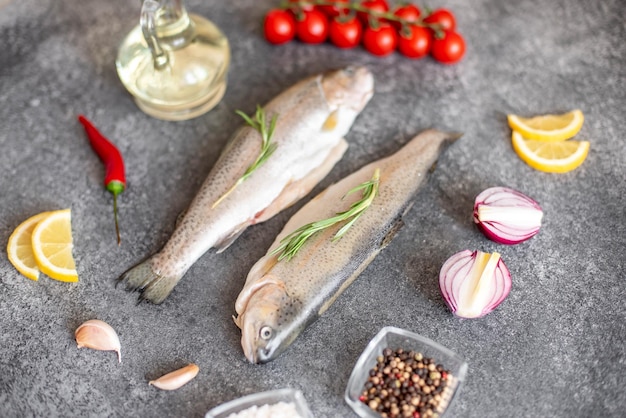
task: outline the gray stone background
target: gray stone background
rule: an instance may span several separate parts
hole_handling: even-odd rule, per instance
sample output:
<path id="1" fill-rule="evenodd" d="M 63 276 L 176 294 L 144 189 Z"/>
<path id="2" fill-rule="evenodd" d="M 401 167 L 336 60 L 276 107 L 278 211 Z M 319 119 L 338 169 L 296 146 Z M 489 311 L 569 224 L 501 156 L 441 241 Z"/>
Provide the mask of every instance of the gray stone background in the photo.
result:
<path id="1" fill-rule="evenodd" d="M 276 48 L 263 41 L 262 15 L 278 1 L 188 1 L 188 10 L 211 18 L 227 35 L 233 48 L 229 84 L 224 100 L 211 112 L 194 120 L 173 123 L 154 119 L 139 111 L 116 77 L 114 62 L 119 42 L 138 21 L 138 1 L 0 0 L 0 239 L 5 245 L 12 230 L 29 216 L 42 211 L 72 207 L 75 255 L 81 282 L 69 285 L 42 277 L 38 283 L 25 279 L 0 255 L 0 416 L 141 416 L 200 417 L 215 405 L 250 393 L 284 387 L 301 388 L 316 417 L 352 417 L 343 394 L 351 369 L 367 342 L 385 325 L 399 326 L 435 340 L 463 356 L 469 364 L 468 378 L 450 414 L 454 417 L 622 417 L 626 408 L 625 206 L 626 166 L 624 109 L 626 105 L 626 32 L 623 0 L 539 0 L 432 0 L 430 6 L 452 8 L 469 47 L 462 63 L 445 67 L 428 58 L 416 62 L 397 55 L 379 59 L 359 48 L 345 52 L 329 45 L 310 46 L 296 42 Z M 135 305 L 136 296 L 114 288 L 114 278 L 162 246 L 172 232 L 177 215 L 186 208 L 229 137 L 241 122 L 234 109 L 249 112 L 304 76 L 353 63 L 369 66 L 376 78 L 376 94 L 348 136 L 350 150 L 315 192 L 368 162 L 393 152 L 417 133 L 432 126 L 466 133 L 441 159 L 438 168 L 405 220 L 407 226 L 321 319 L 309 328 L 277 361 L 264 365 L 248 365 L 239 346 L 240 332 L 233 323 L 234 303 L 249 268 L 265 251 L 282 226 L 304 201 L 264 224 L 252 227 L 224 254 L 207 253 L 192 268 L 167 301 L 159 306 Z M 506 113 L 529 115 L 582 109 L 587 119 L 578 137 L 592 142 L 586 163 L 571 173 L 559 175 L 537 172 L 518 159 L 511 146 Z M 461 320 L 451 315 L 438 292 L 437 277 L 443 261 L 462 248 L 500 252 L 512 273 L 513 291 L 497 310 L 480 320 Z M 516 246 L 502 246 L 486 240 L 471 222 L 473 197 L 489 186 L 510 186 L 536 199 L 545 210 L 544 226 L 536 238 Z M 123 246 L 115 245 L 110 194 L 102 188 L 103 167 L 89 147 L 75 115 L 84 113 L 119 146 L 127 161 L 128 189 L 119 199 Z M 77 349 L 72 333 L 81 322 L 94 318 L 106 321 L 118 331 L 122 342 L 122 364 L 118 364 L 114 354 Z M 195 380 L 176 392 L 158 391 L 146 382 L 190 362 L 196 362 L 202 370 Z"/>

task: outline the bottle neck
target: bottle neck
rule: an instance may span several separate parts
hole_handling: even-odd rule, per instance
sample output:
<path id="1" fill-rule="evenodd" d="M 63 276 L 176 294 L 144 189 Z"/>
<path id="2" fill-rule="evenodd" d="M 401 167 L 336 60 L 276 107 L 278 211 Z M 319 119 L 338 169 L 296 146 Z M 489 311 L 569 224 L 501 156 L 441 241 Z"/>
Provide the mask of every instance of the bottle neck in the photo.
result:
<path id="1" fill-rule="evenodd" d="M 182 0 L 143 0 L 140 23 L 145 40 L 152 53 L 154 62 L 154 67 L 158 70 L 165 69 L 169 63 L 169 58 L 167 50 L 177 49 L 185 47 L 194 38 L 194 27 L 183 5 Z"/>
<path id="2" fill-rule="evenodd" d="M 155 24 L 158 38 L 166 38 L 175 35 L 177 35 L 186 30 L 190 24 L 189 16 L 183 4 L 183 0 L 159 0 L 161 6 L 157 11 L 155 15 Z"/>

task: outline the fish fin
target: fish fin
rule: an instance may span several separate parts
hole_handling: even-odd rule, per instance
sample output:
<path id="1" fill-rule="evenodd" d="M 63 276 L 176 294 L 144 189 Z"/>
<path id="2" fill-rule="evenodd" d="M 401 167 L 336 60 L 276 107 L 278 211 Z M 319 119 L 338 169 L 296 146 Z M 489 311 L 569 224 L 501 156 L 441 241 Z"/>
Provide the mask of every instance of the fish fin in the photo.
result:
<path id="1" fill-rule="evenodd" d="M 382 249 L 386 248 L 393 239 L 404 225 L 402 218 L 403 217 L 399 217 L 391 226 L 379 245 L 380 248 Z"/>
<path id="2" fill-rule="evenodd" d="M 278 255 L 271 255 L 272 248 L 269 249 L 267 254 L 258 260 L 251 268 L 247 275 L 246 282 L 250 281 L 257 280 L 267 274 L 274 266 L 278 261 Z M 274 247 L 274 245 L 271 246 Z"/>
<path id="3" fill-rule="evenodd" d="M 437 137 L 440 137 L 440 141 L 439 151 L 442 152 L 459 139 L 464 135 L 462 132 L 448 132 L 440 131 L 435 129 L 431 129 L 419 135 L 425 134 Z M 437 158 L 433 163 L 428 170 L 428 174 L 432 174 L 436 170 L 437 164 Z"/>
<path id="4" fill-rule="evenodd" d="M 175 226 L 177 228 L 179 227 L 183 219 L 187 213 L 187 210 L 185 209 L 179 213 L 176 219 Z"/>
<path id="5" fill-rule="evenodd" d="M 216 253 L 218 254 L 223 252 L 237 240 L 242 233 L 247 229 L 248 223 L 245 224 L 234 230 L 232 233 L 222 240 L 213 246 L 217 249 Z"/>
<path id="6" fill-rule="evenodd" d="M 465 134 L 462 132 L 449 132 L 448 135 L 448 141 L 450 142 L 454 142 L 462 137 Z"/>
<path id="7" fill-rule="evenodd" d="M 270 274 L 266 274 L 250 282 L 247 281 L 237 298 L 235 305 L 235 310 L 240 316 L 246 309 L 248 302 L 254 293 L 266 285 L 273 284 L 284 289 L 286 284 L 274 276 Z"/>
<path id="8" fill-rule="evenodd" d="M 138 264 L 121 275 L 117 282 L 126 282 L 126 290 L 132 292 L 136 291 L 140 292 L 139 302 L 146 301 L 156 304 L 162 303 L 171 292 L 181 277 L 165 276 L 161 275 L 154 271 L 151 258 Z"/>

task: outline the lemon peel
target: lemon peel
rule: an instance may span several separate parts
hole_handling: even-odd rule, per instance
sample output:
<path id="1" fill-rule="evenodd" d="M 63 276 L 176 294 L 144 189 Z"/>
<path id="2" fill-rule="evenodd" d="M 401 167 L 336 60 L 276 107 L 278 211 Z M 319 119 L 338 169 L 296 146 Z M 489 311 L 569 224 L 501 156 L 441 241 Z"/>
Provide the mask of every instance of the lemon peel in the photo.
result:
<path id="1" fill-rule="evenodd" d="M 66 209 L 51 212 L 38 223 L 35 227 L 32 234 L 32 247 L 34 257 L 40 270 L 51 278 L 57 280 L 65 282 L 78 282 L 78 276 L 74 259 L 72 255 L 73 243 L 71 228 L 71 213 L 70 209 Z"/>
<path id="2" fill-rule="evenodd" d="M 8 258 L 11 263 L 21 274 L 30 279 L 36 281 L 39 279 L 40 272 L 32 250 L 32 233 L 37 224 L 43 219 L 51 213 L 49 212 L 42 212 L 31 217 L 21 223 L 13 232 L 8 240 L 7 249 Z"/>
<path id="3" fill-rule="evenodd" d="M 512 130 L 519 132 L 524 138 L 542 141 L 563 141 L 573 137 L 579 132 L 582 127 L 584 120 L 584 116 L 581 110 L 577 109 L 570 112 L 562 114 L 550 114 L 537 116 L 529 118 L 525 118 L 512 114 L 507 115 L 508 123 Z"/>
<path id="4" fill-rule="evenodd" d="M 540 171 L 555 173 L 565 173 L 574 170 L 582 164 L 588 155 L 590 144 L 588 141 L 577 141 L 573 140 L 563 141 L 542 141 L 524 138 L 519 132 L 514 131 L 512 135 L 512 144 L 515 151 L 520 158 L 530 166 Z"/>

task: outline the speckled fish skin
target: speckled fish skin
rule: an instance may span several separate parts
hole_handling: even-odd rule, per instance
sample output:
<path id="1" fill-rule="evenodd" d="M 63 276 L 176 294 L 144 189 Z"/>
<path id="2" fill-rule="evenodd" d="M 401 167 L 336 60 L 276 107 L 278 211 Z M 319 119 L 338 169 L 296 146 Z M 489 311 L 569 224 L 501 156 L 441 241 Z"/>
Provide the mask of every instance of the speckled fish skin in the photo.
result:
<path id="1" fill-rule="evenodd" d="M 365 67 L 349 67 L 307 78 L 291 87 L 264 106 L 268 123 L 275 114 L 278 118 L 271 141 L 278 145 L 270 158 L 214 208 L 213 204 L 229 190 L 259 155 L 262 141 L 260 132 L 246 125 L 232 137 L 167 243 L 159 253 L 123 274 L 120 280 L 126 283 L 127 291 L 141 291 L 140 299 L 158 304 L 164 300 L 191 266 L 209 249 L 215 247 L 221 251 L 230 245 L 248 226 L 265 221 L 306 195 L 333 167 L 348 147 L 344 137 L 373 94 L 373 76 Z"/>
<path id="2" fill-rule="evenodd" d="M 425 178 L 446 144 L 461 136 L 429 129 L 417 136 L 395 154 L 367 165 L 325 190 L 304 206 L 289 220 L 268 251 L 252 268 L 247 277 L 245 285 L 237 299 L 235 307 L 238 316 L 235 321 L 242 331 L 242 348 L 247 359 L 253 363 L 263 363 L 274 359 L 290 345 L 305 328 L 323 314 L 342 292 L 348 287 L 395 235 L 402 225 L 402 217 L 408 210 Z M 337 225 L 312 236 L 291 260 L 277 261 L 278 255 L 270 255 L 285 236 L 305 224 L 334 216 L 338 212 L 346 210 L 354 202 L 361 198 L 361 193 L 345 194 L 351 189 L 371 179 L 376 168 L 380 169 L 379 192 L 371 205 L 341 239 L 332 242 L 333 236 L 342 225 Z"/>

